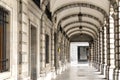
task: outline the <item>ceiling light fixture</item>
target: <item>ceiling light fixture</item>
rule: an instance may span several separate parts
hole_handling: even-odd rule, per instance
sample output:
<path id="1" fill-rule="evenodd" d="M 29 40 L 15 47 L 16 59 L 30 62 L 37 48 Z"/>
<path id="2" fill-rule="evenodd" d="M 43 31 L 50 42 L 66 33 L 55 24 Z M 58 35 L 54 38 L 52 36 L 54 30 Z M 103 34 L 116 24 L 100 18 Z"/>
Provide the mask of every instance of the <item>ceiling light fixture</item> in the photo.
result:
<path id="1" fill-rule="evenodd" d="M 84 27 L 80 26 L 79 25 L 79 29 L 82 29 Z"/>
<path id="2" fill-rule="evenodd" d="M 78 18 L 79 22 L 82 22 L 82 18 L 83 14 L 81 12 L 81 7 L 80 7 L 78 15 Z M 80 36 L 82 37 L 83 36 L 82 29 L 83 28 L 80 24 L 79 28 L 80 30 Z"/>
<path id="3" fill-rule="evenodd" d="M 78 18 L 79 22 L 82 22 L 82 18 L 83 14 L 81 12 L 81 7 L 80 7 L 78 15 Z M 79 28 L 81 32 L 82 27 L 83 28 L 80 24 Z"/>
<path id="4" fill-rule="evenodd" d="M 78 10 L 80 10 L 78 14 L 78 19 L 80 23 L 82 20 L 83 13 L 82 15 L 81 10 L 81 6 L 80 9 Z"/>

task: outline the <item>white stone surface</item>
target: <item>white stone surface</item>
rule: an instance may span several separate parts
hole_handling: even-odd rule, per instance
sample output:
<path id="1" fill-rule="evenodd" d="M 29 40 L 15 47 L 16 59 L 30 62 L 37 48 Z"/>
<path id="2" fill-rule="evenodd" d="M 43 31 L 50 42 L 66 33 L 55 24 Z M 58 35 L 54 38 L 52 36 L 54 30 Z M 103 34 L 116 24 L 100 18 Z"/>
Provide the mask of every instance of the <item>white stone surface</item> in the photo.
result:
<path id="1" fill-rule="evenodd" d="M 77 47 L 80 46 L 88 46 L 90 45 L 86 42 L 71 42 L 70 47 L 70 54 L 71 64 L 73 65 L 78 63 L 77 59 L 78 61 L 78 58 L 77 55 L 78 57 L 77 52 Z"/>
<path id="2" fill-rule="evenodd" d="M 58 75 L 56 79 L 52 79 L 55 80 L 105 80 L 103 75 L 100 75 L 100 72 L 96 72 L 98 71 L 92 67 L 88 66 L 88 64 L 86 63 L 82 63 L 75 66 L 72 66 L 61 74 L 62 75 Z"/>

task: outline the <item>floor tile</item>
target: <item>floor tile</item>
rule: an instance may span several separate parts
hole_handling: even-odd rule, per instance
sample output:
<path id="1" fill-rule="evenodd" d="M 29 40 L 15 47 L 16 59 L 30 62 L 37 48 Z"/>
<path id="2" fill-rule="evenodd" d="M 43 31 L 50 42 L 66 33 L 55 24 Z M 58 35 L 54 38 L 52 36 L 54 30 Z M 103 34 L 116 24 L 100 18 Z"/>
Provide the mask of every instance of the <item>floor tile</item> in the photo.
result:
<path id="1" fill-rule="evenodd" d="M 99 74 L 101 73 L 99 72 L 95 69 L 92 67 L 91 67 L 86 63 L 84 64 L 82 63 L 74 66 L 72 66 L 61 74 L 62 75 L 58 75 L 56 79 L 53 80 L 105 80 L 103 76 L 104 75 Z"/>

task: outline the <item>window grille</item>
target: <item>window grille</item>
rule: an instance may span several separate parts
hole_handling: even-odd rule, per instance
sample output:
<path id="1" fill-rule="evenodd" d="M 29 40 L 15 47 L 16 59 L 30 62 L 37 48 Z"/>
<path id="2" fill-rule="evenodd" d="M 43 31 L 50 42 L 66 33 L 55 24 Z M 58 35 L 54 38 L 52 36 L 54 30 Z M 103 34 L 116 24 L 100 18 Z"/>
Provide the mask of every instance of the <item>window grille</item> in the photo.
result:
<path id="1" fill-rule="evenodd" d="M 8 68 L 9 65 L 8 64 L 8 60 L 7 49 L 6 48 L 10 46 L 6 46 L 7 44 L 7 28 L 9 20 L 8 22 L 9 18 L 9 16 L 8 11 L 7 11 L 3 8 L 0 7 L 0 72 L 3 72 L 8 71 L 9 66 Z"/>

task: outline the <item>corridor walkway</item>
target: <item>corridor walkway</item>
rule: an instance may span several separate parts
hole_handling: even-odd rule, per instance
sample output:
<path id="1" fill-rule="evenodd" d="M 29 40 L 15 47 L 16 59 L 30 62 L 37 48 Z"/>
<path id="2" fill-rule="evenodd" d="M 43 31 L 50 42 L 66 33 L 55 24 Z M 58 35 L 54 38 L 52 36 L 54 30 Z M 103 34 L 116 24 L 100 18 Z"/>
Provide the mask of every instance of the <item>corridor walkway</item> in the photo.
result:
<path id="1" fill-rule="evenodd" d="M 58 78 L 54 79 L 55 80 L 105 80 L 102 74 L 101 76 L 100 73 L 95 69 L 87 65 L 89 64 L 85 63 L 81 63 L 81 64 L 74 66 L 72 66 L 67 70 L 60 75 L 56 77 Z"/>

